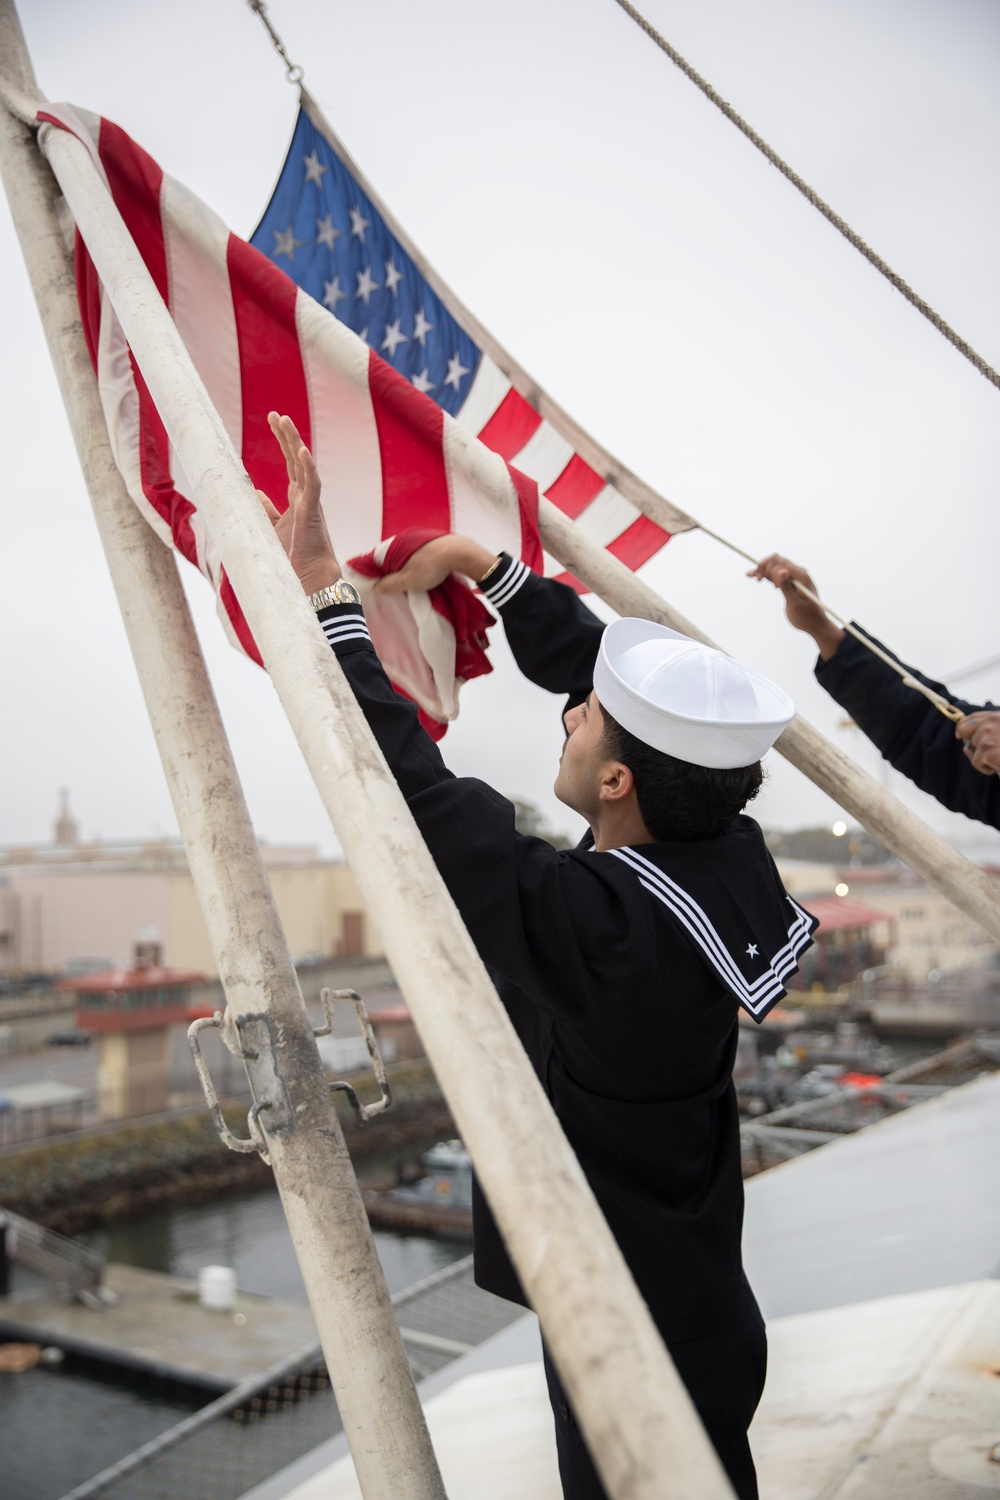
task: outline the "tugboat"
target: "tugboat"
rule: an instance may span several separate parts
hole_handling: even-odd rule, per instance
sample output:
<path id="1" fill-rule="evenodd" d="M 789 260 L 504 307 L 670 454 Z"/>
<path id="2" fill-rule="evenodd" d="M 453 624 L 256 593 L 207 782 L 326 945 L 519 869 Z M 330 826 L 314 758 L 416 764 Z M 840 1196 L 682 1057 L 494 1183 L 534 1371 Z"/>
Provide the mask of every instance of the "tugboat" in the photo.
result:
<path id="1" fill-rule="evenodd" d="M 367 1189 L 362 1193 L 370 1221 L 376 1226 L 458 1240 L 472 1240 L 472 1160 L 461 1140 L 453 1139 L 437 1143 L 418 1158 L 423 1174 L 413 1182 L 399 1184 L 387 1190 Z"/>

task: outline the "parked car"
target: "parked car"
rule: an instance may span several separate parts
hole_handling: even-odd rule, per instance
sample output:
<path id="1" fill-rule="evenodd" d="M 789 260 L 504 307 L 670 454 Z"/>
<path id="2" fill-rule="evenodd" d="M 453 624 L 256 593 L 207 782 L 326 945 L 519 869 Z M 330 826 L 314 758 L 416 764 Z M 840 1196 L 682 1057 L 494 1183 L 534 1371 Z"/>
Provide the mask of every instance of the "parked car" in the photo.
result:
<path id="1" fill-rule="evenodd" d="M 79 1029 L 70 1029 L 51 1034 L 47 1039 L 47 1045 L 54 1046 L 82 1046 L 89 1045 L 92 1040 L 92 1033 L 88 1031 Z"/>

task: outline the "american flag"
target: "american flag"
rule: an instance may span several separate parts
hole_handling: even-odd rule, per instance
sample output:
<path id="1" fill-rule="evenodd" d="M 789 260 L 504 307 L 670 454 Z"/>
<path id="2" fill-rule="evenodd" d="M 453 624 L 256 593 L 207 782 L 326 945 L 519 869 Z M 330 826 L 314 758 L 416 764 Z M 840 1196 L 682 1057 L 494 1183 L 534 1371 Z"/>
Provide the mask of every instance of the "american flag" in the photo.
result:
<path id="1" fill-rule="evenodd" d="M 302 103 L 289 150 L 272 198 L 251 242 L 358 335 L 389 364 L 495 452 L 537 483 L 539 491 L 632 570 L 644 563 L 676 532 L 689 529 L 697 523 L 651 491 L 590 439 L 584 438 L 591 462 L 579 452 L 583 435 L 463 306 L 414 245 L 357 168 L 308 93 L 302 89 Z M 545 571 L 572 582 L 553 559 L 545 558 Z"/>
<path id="2" fill-rule="evenodd" d="M 411 528 L 464 531 L 492 550 L 509 552 L 537 571 L 544 565 L 537 529 L 538 486 L 633 567 L 662 545 L 668 533 L 624 499 L 503 377 L 496 362 L 458 321 L 446 292 L 418 260 L 304 113 L 297 124 L 300 160 L 293 183 L 286 170 L 256 240 L 270 243 L 270 256 L 232 234 L 218 217 L 110 121 L 67 105 L 47 105 L 38 117 L 72 132 L 88 147 L 254 485 L 283 505 L 287 482 L 283 461 L 266 421 L 270 409 L 289 413 L 317 459 L 328 523 L 342 560 L 368 552 Z M 221 618 L 234 644 L 260 658 L 194 494 L 85 246 L 77 234 L 77 276 L 80 307 L 115 457 L 131 496 L 156 531 L 202 571 L 215 588 Z M 368 623 L 385 666 L 438 725 L 457 713 L 457 643 L 450 618 L 428 622 L 428 600 L 413 598 L 410 618 L 374 606 Z M 337 175 L 340 206 L 318 199 Z M 288 275 L 283 261 L 313 279 L 305 288 Z M 293 213 L 286 196 L 296 184 L 300 199 Z M 286 219 L 281 230 L 266 228 L 273 215 Z"/>

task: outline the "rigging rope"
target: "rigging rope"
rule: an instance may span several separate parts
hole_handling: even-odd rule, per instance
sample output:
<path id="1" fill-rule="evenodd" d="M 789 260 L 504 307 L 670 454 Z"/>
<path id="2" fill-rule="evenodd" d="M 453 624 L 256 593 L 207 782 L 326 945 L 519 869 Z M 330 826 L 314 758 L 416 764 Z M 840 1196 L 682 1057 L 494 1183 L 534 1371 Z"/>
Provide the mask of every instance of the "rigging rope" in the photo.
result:
<path id="1" fill-rule="evenodd" d="M 1000 388 L 1000 374 L 984 359 L 923 299 L 801 178 L 670 44 L 628 0 L 614 0 L 620 7 L 721 112 L 736 126 L 765 157 L 838 231 L 878 271 L 993 385 Z"/>
<path id="2" fill-rule="evenodd" d="M 827 604 L 814 592 L 798 580 L 791 579 L 793 586 L 806 599 L 817 606 L 832 618 L 848 633 L 869 650 L 900 677 L 906 686 L 913 688 L 927 699 L 947 718 L 956 723 L 965 718 L 965 713 L 940 694 L 916 678 L 899 662 L 862 631 Z M 759 559 L 708 528 L 699 524 L 698 529 L 751 563 L 755 568 L 759 566 Z"/>

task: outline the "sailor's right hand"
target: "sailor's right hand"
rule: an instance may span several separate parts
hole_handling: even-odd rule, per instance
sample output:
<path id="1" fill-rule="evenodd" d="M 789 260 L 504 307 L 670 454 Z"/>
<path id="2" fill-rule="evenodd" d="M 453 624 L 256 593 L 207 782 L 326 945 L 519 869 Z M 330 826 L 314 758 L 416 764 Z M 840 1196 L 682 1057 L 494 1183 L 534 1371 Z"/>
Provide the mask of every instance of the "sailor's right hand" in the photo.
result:
<path id="1" fill-rule="evenodd" d="M 794 627 L 812 636 L 824 660 L 828 659 L 835 653 L 845 633 L 820 607 L 805 596 L 796 585 L 802 583 L 812 594 L 818 593 L 815 584 L 805 569 L 779 554 L 770 554 L 746 575 L 759 581 L 768 581 L 783 594 L 787 618 Z"/>

